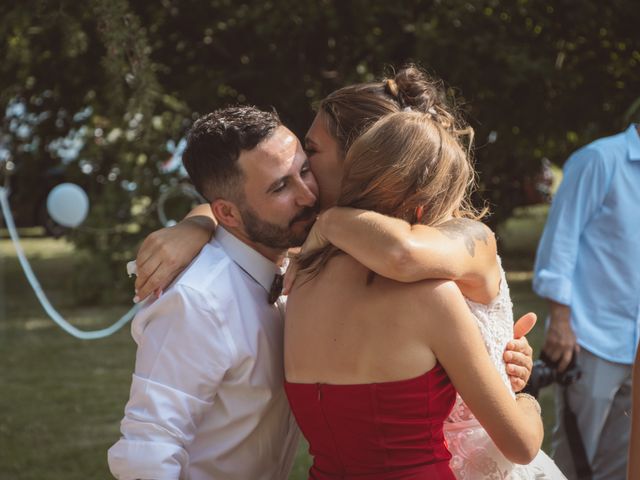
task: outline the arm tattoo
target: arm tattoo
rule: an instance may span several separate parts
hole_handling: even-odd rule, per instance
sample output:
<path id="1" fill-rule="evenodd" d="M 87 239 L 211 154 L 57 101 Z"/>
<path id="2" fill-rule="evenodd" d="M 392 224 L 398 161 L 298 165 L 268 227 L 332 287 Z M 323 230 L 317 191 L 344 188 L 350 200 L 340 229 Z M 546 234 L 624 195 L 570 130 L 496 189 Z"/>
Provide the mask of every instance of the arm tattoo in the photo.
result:
<path id="1" fill-rule="evenodd" d="M 436 227 L 439 231 L 452 240 L 457 239 L 462 239 L 470 256 L 475 257 L 475 245 L 477 241 L 483 241 L 486 245 L 488 242 L 488 234 L 486 229 L 482 223 L 468 219 L 452 219 L 445 223 Z"/>

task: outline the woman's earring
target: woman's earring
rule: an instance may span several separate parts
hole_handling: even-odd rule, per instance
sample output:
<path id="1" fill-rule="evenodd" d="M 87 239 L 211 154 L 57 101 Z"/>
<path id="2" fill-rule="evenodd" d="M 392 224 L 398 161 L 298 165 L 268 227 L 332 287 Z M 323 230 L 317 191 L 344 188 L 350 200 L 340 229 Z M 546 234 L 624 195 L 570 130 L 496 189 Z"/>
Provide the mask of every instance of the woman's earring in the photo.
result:
<path id="1" fill-rule="evenodd" d="M 416 217 L 416 222 L 421 222 L 423 216 L 424 210 L 424 206 L 420 206 L 416 207 L 416 213 L 415 211 Z"/>

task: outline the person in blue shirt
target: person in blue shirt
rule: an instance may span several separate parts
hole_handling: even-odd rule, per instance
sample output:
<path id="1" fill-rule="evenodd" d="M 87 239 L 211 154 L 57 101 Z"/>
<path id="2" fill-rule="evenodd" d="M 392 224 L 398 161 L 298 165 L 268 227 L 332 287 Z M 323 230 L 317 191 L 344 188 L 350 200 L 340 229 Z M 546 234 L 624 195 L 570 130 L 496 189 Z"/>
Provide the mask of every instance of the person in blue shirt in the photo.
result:
<path id="1" fill-rule="evenodd" d="M 640 478 L 640 455 L 637 454 L 640 450 L 640 349 L 636 355 L 633 372 L 633 395 L 632 418 L 631 435 L 628 452 L 628 469 L 627 478 L 630 480 Z"/>
<path id="2" fill-rule="evenodd" d="M 575 471 L 585 461 L 593 479 L 625 479 L 630 422 L 632 367 L 640 334 L 640 138 L 638 125 L 631 125 L 626 131 L 610 137 L 599 139 L 575 152 L 565 164 L 563 179 L 554 199 L 537 252 L 533 285 L 535 292 L 549 301 L 550 311 L 543 351 L 556 365 L 559 372 L 565 371 L 573 356 L 583 377 L 567 387 L 558 386 L 556 390 L 556 422 L 552 442 L 555 461 L 568 478 L 577 478 Z M 565 428 L 565 411 L 575 414 L 582 455 L 576 453 L 576 440 Z"/>

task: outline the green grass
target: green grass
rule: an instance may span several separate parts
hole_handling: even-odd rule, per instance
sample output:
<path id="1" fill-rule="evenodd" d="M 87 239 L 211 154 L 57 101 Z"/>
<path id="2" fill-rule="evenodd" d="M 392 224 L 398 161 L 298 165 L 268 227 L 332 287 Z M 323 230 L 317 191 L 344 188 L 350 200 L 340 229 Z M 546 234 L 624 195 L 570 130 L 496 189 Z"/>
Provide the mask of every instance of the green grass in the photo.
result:
<path id="1" fill-rule="evenodd" d="M 136 346 L 130 336 L 128 327 L 106 339 L 94 341 L 80 341 L 65 333 L 46 317 L 23 275 L 9 240 L 0 239 L 0 480 L 61 480 L 110 479 L 105 452 L 119 437 L 119 423 L 128 394 Z M 74 255 L 73 247 L 62 240 L 27 238 L 23 244 L 37 275 L 55 307 L 73 323 L 84 329 L 102 328 L 116 320 L 128 309 L 130 305 L 108 305 L 96 307 L 77 307 L 71 279 L 74 273 L 71 260 Z M 527 336 L 536 349 L 541 342 L 546 305 L 531 292 L 530 283 L 533 251 L 544 217 L 544 210 L 529 209 L 521 212 L 499 232 L 506 248 L 503 254 L 517 316 L 531 310 L 539 313 L 540 321 L 533 333 Z M 310 463 L 305 444 L 301 444 L 290 480 L 305 480 Z M 543 392 L 542 399 L 546 430 L 549 434 L 553 418 L 553 402 L 550 390 Z"/>
<path id="2" fill-rule="evenodd" d="M 46 317 L 22 273 L 9 242 L 3 239 L 0 244 L 2 283 L 0 287 L 0 391 L 0 479 L 93 479 L 110 478 L 106 464 L 106 448 L 118 437 L 118 425 L 128 393 L 128 387 L 136 348 L 126 328 L 108 339 L 96 341 L 80 341 L 66 334 Z M 63 241 L 47 239 L 26 239 L 24 246 L 39 279 L 55 307 L 74 324 L 84 329 L 96 329 L 110 324 L 127 310 L 127 306 L 75 307 L 70 287 L 72 247 Z"/>

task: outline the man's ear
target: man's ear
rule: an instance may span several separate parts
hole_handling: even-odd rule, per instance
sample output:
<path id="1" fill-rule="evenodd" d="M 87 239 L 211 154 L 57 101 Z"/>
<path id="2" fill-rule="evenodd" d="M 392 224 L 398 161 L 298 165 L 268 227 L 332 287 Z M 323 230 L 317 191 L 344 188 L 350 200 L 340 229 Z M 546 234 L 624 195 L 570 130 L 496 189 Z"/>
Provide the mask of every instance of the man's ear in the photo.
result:
<path id="1" fill-rule="evenodd" d="M 221 225 L 228 227 L 237 228 L 242 226 L 243 224 L 239 209 L 234 203 L 223 199 L 216 199 L 211 204 L 211 209 L 215 217 Z"/>

